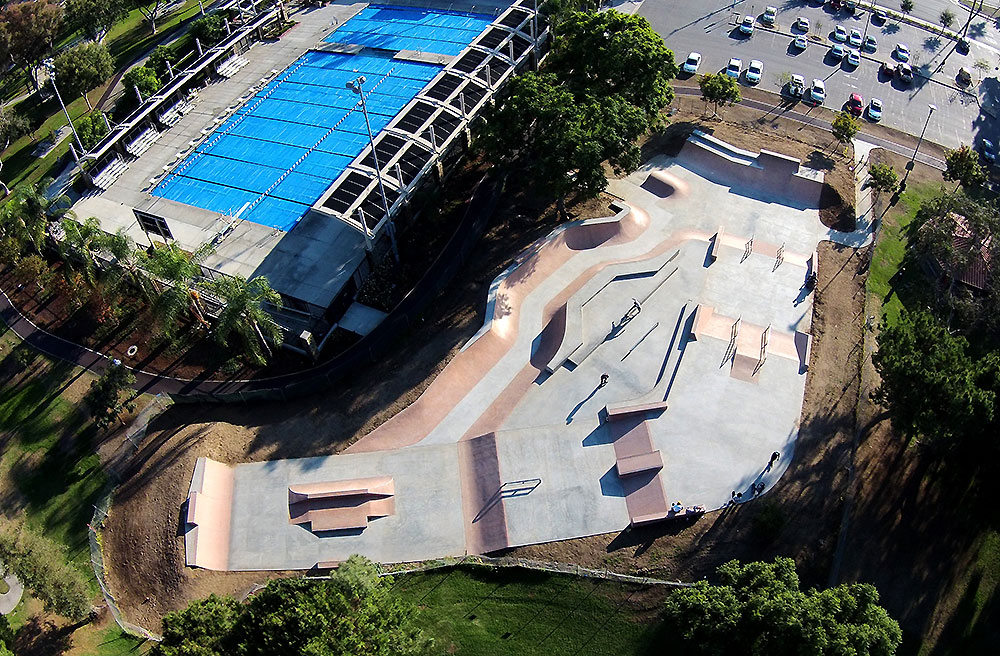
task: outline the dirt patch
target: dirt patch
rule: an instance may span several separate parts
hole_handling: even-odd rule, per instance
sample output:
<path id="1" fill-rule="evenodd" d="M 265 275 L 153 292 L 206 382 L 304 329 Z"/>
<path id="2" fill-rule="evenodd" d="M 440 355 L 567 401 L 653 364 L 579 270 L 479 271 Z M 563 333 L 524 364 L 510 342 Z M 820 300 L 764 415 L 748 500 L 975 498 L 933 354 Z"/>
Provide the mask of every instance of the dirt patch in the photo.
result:
<path id="1" fill-rule="evenodd" d="M 343 380 L 319 402 L 313 397 L 285 403 L 255 403 L 252 410 L 238 405 L 176 405 L 152 425 L 147 438 L 124 472 L 104 533 L 105 559 L 113 591 L 129 619 L 156 632 L 162 615 L 210 593 L 243 593 L 251 584 L 279 575 L 274 573 L 219 573 L 185 568 L 180 513 L 197 456 L 206 456 L 229 463 L 332 454 L 342 450 L 413 402 L 483 323 L 487 289 L 494 278 L 509 264 L 511 257 L 560 223 L 554 209 L 525 194 L 513 193 L 506 196 L 490 226 L 461 271 L 393 350 L 367 369 Z M 574 217 L 609 216 L 611 198 L 568 204 Z"/>
<path id="2" fill-rule="evenodd" d="M 683 145 L 684 140 L 695 128 L 707 132 L 735 146 L 753 152 L 758 152 L 765 143 L 766 149 L 799 158 L 804 166 L 822 171 L 825 182 L 820 200 L 820 220 L 828 227 L 847 233 L 855 229 L 854 203 L 855 193 L 855 181 L 853 168 L 853 145 L 846 149 L 826 131 L 781 117 L 779 113 L 764 113 L 759 110 L 740 105 L 724 108 L 718 117 L 712 117 L 710 105 L 706 114 L 706 104 L 698 97 L 678 95 L 672 106 L 675 111 L 670 118 L 671 124 L 662 134 L 651 140 L 643 152 L 644 159 L 655 153 L 676 154 Z"/>

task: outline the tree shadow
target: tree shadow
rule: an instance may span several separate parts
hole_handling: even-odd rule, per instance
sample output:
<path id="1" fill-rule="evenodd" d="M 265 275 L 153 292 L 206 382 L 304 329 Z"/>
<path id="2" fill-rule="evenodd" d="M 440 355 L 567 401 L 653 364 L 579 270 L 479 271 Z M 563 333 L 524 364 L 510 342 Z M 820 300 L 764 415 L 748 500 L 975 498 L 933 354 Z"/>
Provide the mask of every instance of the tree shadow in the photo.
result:
<path id="1" fill-rule="evenodd" d="M 14 638 L 13 651 L 19 656 L 58 656 L 67 652 L 72 646 L 72 634 L 76 627 L 71 625 L 59 627 L 51 619 L 43 619 L 37 615 L 33 615 L 17 631 Z"/>

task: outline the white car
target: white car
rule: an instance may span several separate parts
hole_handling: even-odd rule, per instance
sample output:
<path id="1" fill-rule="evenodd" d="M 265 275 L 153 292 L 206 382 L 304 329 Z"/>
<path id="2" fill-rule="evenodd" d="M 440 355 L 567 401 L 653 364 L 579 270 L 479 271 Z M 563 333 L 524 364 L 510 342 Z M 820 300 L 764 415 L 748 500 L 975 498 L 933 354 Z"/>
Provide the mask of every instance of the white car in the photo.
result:
<path id="1" fill-rule="evenodd" d="M 697 52 L 691 52 L 682 67 L 683 71 L 690 74 L 695 74 L 700 66 L 702 55 Z"/>
<path id="2" fill-rule="evenodd" d="M 861 57 L 859 51 L 854 49 L 849 49 L 846 56 L 846 60 L 849 65 L 855 67 L 859 66 L 861 62 Z"/>
<path id="3" fill-rule="evenodd" d="M 829 51 L 829 55 L 833 60 L 839 61 L 843 59 L 847 53 L 847 49 L 842 45 L 838 43 L 834 43 L 831 47 Z"/>
<path id="4" fill-rule="evenodd" d="M 806 36 L 802 35 L 798 35 L 793 42 L 794 47 L 800 50 L 803 50 L 807 48 L 808 42 Z"/>
<path id="5" fill-rule="evenodd" d="M 731 78 L 738 79 L 740 75 L 742 68 L 742 60 L 738 58 L 731 58 L 728 65 L 726 69 L 726 75 Z"/>
<path id="6" fill-rule="evenodd" d="M 789 94 L 793 97 L 799 98 L 803 96 L 805 89 L 805 79 L 802 75 L 792 74 L 789 84 Z"/>
<path id="7" fill-rule="evenodd" d="M 877 49 L 878 44 L 876 38 L 872 35 L 867 35 L 864 42 L 864 50 L 874 53 Z"/>
<path id="8" fill-rule="evenodd" d="M 834 33 L 832 37 L 835 41 L 843 43 L 847 41 L 848 35 L 847 30 L 841 25 L 836 25 Z"/>
<path id="9" fill-rule="evenodd" d="M 893 53 L 898 60 L 904 62 L 908 62 L 910 58 L 910 52 L 908 48 L 905 44 L 897 43 L 895 49 Z"/>
<path id="10" fill-rule="evenodd" d="M 863 37 L 861 31 L 856 28 L 852 28 L 848 38 L 850 45 L 856 48 L 861 46 L 863 41 Z"/>
<path id="11" fill-rule="evenodd" d="M 810 28 L 810 23 L 809 19 L 801 16 L 798 16 L 794 25 L 795 28 L 804 32 L 808 32 Z"/>
<path id="12" fill-rule="evenodd" d="M 747 35 L 752 35 L 754 28 L 754 17 L 749 15 L 745 15 L 742 20 L 741 24 L 739 28 L 740 32 Z"/>
<path id="13" fill-rule="evenodd" d="M 883 108 L 882 101 L 877 98 L 872 98 L 867 109 L 867 114 L 869 119 L 874 122 L 878 122 L 882 117 Z"/>
<path id="14" fill-rule="evenodd" d="M 762 22 L 769 25 L 774 25 L 776 18 L 777 8 L 772 6 L 767 6 L 764 13 L 762 17 Z"/>
<path id="15" fill-rule="evenodd" d="M 748 83 L 755 84 L 759 83 L 761 81 L 763 69 L 763 62 L 759 60 L 752 60 L 746 72 L 746 79 Z"/>
<path id="16" fill-rule="evenodd" d="M 824 80 L 819 79 L 813 79 L 809 94 L 811 100 L 817 105 L 824 103 L 826 93 Z"/>

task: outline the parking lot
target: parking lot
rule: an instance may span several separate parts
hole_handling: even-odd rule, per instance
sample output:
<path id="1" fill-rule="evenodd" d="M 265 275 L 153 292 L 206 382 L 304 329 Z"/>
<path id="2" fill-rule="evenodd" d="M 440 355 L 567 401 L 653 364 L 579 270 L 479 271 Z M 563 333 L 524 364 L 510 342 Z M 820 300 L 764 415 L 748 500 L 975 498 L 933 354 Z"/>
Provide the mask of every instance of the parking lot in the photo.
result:
<path id="1" fill-rule="evenodd" d="M 841 109 L 853 93 L 861 93 L 866 103 L 874 96 L 884 101 L 884 125 L 919 135 L 927 121 L 926 139 L 951 148 L 972 141 L 979 136 L 996 136 L 995 119 L 981 112 L 976 96 L 960 90 L 955 78 L 961 66 L 973 71 L 973 82 L 969 88 L 974 94 L 980 72 L 974 69 L 974 61 L 988 54 L 991 62 L 997 58 L 974 42 L 968 55 L 958 52 L 953 41 L 938 37 L 923 29 L 891 20 L 878 24 L 864 11 L 852 16 L 843 11 L 835 13 L 826 6 L 803 2 L 775 3 L 778 9 L 773 28 L 764 28 L 759 19 L 765 4 L 733 3 L 710 0 L 703 2 L 643 2 L 637 13 L 647 17 L 681 64 L 692 50 L 704 55 L 698 73 L 722 71 L 733 56 L 741 59 L 745 71 L 751 60 L 761 60 L 765 67 L 758 88 L 779 93 L 792 73 L 804 76 L 808 84 L 814 79 L 824 80 L 827 89 L 826 108 Z M 831 57 L 832 35 L 837 25 L 876 37 L 876 52 L 864 52 L 859 66 Z M 911 53 L 910 62 L 916 75 L 910 85 L 879 71 L 881 61 L 896 62 L 891 53 L 897 43 L 907 44 Z M 794 46 L 794 36 L 804 32 L 792 28 L 799 15 L 809 20 L 808 45 L 804 50 Z M 738 25 L 743 16 L 751 12 L 757 17 L 752 36 L 741 32 Z M 937 108 L 928 123 L 929 104 Z M 740 84 L 748 85 L 745 74 L 740 76 Z"/>

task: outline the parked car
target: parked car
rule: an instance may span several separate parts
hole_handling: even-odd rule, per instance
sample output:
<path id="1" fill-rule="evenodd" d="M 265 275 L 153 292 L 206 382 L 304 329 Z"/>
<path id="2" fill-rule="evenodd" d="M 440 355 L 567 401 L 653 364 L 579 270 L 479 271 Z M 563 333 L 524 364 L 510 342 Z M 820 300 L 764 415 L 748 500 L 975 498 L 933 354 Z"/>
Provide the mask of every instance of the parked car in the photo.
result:
<path id="1" fill-rule="evenodd" d="M 850 14 L 854 14 L 858 6 L 857 0 L 848 0 L 845 4 L 845 8 Z"/>
<path id="2" fill-rule="evenodd" d="M 801 98 L 805 92 L 805 79 L 802 75 L 792 74 L 788 87 L 788 92 L 790 96 L 797 98 Z"/>
<path id="3" fill-rule="evenodd" d="M 842 8 L 842 4 L 841 0 L 830 0 L 831 7 L 834 11 L 838 11 Z"/>
<path id="4" fill-rule="evenodd" d="M 742 60 L 738 58 L 731 58 L 728 65 L 726 69 L 726 75 L 737 80 L 740 76 L 742 68 Z"/>
<path id="5" fill-rule="evenodd" d="M 822 104 L 825 100 L 826 93 L 824 81 L 820 79 L 813 79 L 809 94 L 812 102 L 817 105 Z"/>
<path id="6" fill-rule="evenodd" d="M 983 139 L 981 143 L 981 150 L 984 158 L 989 162 L 995 162 L 997 157 L 997 151 L 993 142 L 987 139 Z"/>
<path id="7" fill-rule="evenodd" d="M 880 121 L 882 117 L 883 107 L 882 101 L 877 98 L 872 98 L 867 109 L 867 115 L 870 120 L 874 122 Z"/>
<path id="8" fill-rule="evenodd" d="M 910 58 L 910 53 L 909 49 L 906 45 L 901 43 L 897 43 L 894 50 L 893 54 L 899 61 L 904 62 L 908 62 Z"/>
<path id="9" fill-rule="evenodd" d="M 890 61 L 882 61 L 880 64 L 880 74 L 885 74 L 889 76 L 893 76 L 895 72 L 895 66 L 894 62 Z"/>
<path id="10" fill-rule="evenodd" d="M 693 74 L 697 73 L 699 67 L 703 56 L 697 52 L 691 52 L 682 67 L 683 71 L 686 73 Z"/>
<path id="11" fill-rule="evenodd" d="M 801 16 L 798 16 L 794 25 L 795 28 L 804 32 L 808 32 L 810 29 L 810 23 L 809 19 Z"/>
<path id="12" fill-rule="evenodd" d="M 863 113 L 864 109 L 864 101 L 862 95 L 858 93 L 853 93 L 847 103 L 847 110 L 853 115 L 857 117 Z"/>
<path id="13" fill-rule="evenodd" d="M 885 10 L 880 9 L 876 9 L 873 13 L 872 19 L 876 22 L 883 25 L 887 19 L 887 15 Z"/>
<path id="14" fill-rule="evenodd" d="M 743 18 L 739 28 L 740 32 L 747 35 L 752 35 L 754 28 L 754 17 L 746 14 Z"/>
<path id="15" fill-rule="evenodd" d="M 872 35 L 867 35 L 864 42 L 863 47 L 864 50 L 873 53 L 877 51 L 877 47 L 878 45 L 876 37 Z"/>
<path id="16" fill-rule="evenodd" d="M 848 35 L 847 30 L 841 25 L 837 25 L 832 36 L 833 40 L 842 43 L 847 41 Z"/>
<path id="17" fill-rule="evenodd" d="M 794 47 L 800 50 L 805 50 L 808 45 L 808 40 L 805 35 L 799 35 L 794 38 L 793 45 Z"/>
<path id="18" fill-rule="evenodd" d="M 846 60 L 849 65 L 855 67 L 859 66 L 861 61 L 861 57 L 859 51 L 852 49 L 847 50 Z"/>
<path id="19" fill-rule="evenodd" d="M 863 41 L 863 37 L 861 31 L 856 28 L 852 28 L 849 35 L 848 40 L 851 46 L 856 47 L 860 47 Z"/>
<path id="20" fill-rule="evenodd" d="M 906 63 L 899 63 L 896 67 L 896 74 L 904 84 L 908 84 L 912 82 L 913 76 L 912 68 Z"/>
<path id="21" fill-rule="evenodd" d="M 836 43 L 831 46 L 829 53 L 830 57 L 838 61 L 842 60 L 846 54 L 846 50 L 843 45 Z"/>
<path id="22" fill-rule="evenodd" d="M 956 49 L 963 54 L 967 54 L 970 49 L 970 44 L 967 38 L 960 38 L 956 45 Z"/>
<path id="23" fill-rule="evenodd" d="M 972 80 L 972 75 L 970 71 L 964 67 L 961 67 L 958 72 L 956 79 L 961 86 L 966 86 L 970 84 Z"/>
<path id="24" fill-rule="evenodd" d="M 767 6 L 761 19 L 764 24 L 770 25 L 774 25 L 776 18 L 777 9 L 772 6 Z"/>
<path id="25" fill-rule="evenodd" d="M 752 60 L 746 72 L 746 79 L 749 84 L 757 84 L 761 81 L 763 69 L 763 62 L 759 60 Z"/>

